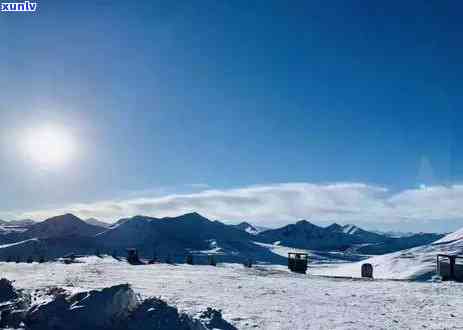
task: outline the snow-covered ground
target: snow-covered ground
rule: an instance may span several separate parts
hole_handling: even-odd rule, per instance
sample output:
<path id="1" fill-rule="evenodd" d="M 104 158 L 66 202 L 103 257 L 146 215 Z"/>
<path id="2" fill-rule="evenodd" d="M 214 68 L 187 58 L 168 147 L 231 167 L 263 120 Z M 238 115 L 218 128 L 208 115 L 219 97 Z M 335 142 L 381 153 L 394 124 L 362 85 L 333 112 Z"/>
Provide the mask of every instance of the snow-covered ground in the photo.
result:
<path id="1" fill-rule="evenodd" d="M 463 329 L 463 285 L 449 282 L 444 283 L 383 281 L 337 279 L 289 273 L 283 266 L 256 267 L 249 269 L 237 264 L 224 264 L 217 267 L 161 264 L 134 266 L 109 258 L 85 257 L 79 263 L 67 265 L 59 263 L 30 264 L 0 263 L 0 276 L 15 280 L 15 287 L 30 289 L 52 286 L 61 286 L 74 291 L 101 288 L 123 283 L 131 283 L 135 291 L 147 296 L 159 296 L 189 314 L 194 314 L 209 307 L 222 309 L 224 318 L 240 329 L 385 329 Z"/>
<path id="2" fill-rule="evenodd" d="M 375 278 L 384 279 L 421 280 L 430 280 L 436 273 L 436 256 L 439 254 L 458 255 L 462 255 L 463 251 L 463 229 L 452 233 L 433 243 L 384 255 L 375 256 L 359 262 L 353 263 L 345 263 L 336 265 L 332 264 L 324 265 L 315 265 L 311 272 L 321 275 L 356 277 L 361 277 L 361 265 L 364 263 L 369 263 L 373 265 Z"/>
<path id="3" fill-rule="evenodd" d="M 337 276 L 361 278 L 361 266 L 365 263 L 369 263 L 373 265 L 374 272 L 373 276 L 377 279 L 418 280 L 428 280 L 436 274 L 436 254 L 434 249 L 427 247 L 421 247 L 412 249 L 374 257 L 358 262 L 350 263 L 315 265 L 311 270 L 313 274 L 332 276 Z"/>

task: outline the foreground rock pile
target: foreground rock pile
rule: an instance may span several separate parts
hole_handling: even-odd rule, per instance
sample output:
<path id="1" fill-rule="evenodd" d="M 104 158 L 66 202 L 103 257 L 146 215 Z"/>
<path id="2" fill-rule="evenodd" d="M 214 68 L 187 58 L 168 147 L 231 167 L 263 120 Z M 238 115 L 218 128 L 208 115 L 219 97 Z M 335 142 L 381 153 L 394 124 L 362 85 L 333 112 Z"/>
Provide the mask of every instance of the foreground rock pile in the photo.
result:
<path id="1" fill-rule="evenodd" d="M 196 317 L 190 316 L 179 312 L 176 308 L 157 298 L 142 299 L 138 297 L 128 284 L 118 285 L 103 289 L 71 294 L 60 288 L 55 288 L 27 293 L 15 290 L 11 282 L 5 279 L 0 279 L 0 328 L 39 330 L 51 329 L 56 330 L 76 330 L 84 329 L 107 330 L 169 330 L 173 329 L 184 330 L 198 330 L 217 329 L 230 330 L 237 329 L 222 318 L 221 312 L 210 308 Z"/>

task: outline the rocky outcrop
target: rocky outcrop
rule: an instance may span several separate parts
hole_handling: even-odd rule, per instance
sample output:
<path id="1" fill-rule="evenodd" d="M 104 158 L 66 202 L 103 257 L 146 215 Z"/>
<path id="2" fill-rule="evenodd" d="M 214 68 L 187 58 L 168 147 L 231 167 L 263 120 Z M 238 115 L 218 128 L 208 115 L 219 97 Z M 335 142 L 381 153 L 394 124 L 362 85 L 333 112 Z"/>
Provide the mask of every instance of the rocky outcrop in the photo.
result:
<path id="1" fill-rule="evenodd" d="M 237 329 L 223 319 L 221 312 L 210 308 L 195 317 L 179 312 L 177 308 L 158 298 L 140 299 L 128 284 L 122 284 L 103 289 L 71 294 L 60 288 L 53 288 L 33 293 L 33 298 L 29 295 L 17 292 L 9 281 L 5 279 L 0 279 L 0 299 L 5 303 L 1 305 L 0 327 L 30 330 L 43 330 L 47 329 L 60 330 L 74 330 L 87 329 L 110 330 L 204 330 L 213 329 L 232 330 Z"/>

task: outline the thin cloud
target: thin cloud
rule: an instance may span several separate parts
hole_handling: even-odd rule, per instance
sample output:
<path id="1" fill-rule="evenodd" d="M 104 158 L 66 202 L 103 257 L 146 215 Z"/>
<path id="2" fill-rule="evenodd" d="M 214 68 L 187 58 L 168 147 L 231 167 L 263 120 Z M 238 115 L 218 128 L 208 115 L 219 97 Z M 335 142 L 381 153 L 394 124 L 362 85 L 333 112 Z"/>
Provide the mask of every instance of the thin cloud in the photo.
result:
<path id="1" fill-rule="evenodd" d="M 158 217 L 173 216 L 194 211 L 201 213 L 210 218 L 231 221 L 249 220 L 259 225 L 268 226 L 284 225 L 299 219 L 312 219 L 318 222 L 330 222 L 337 221 L 343 223 L 353 222 L 370 223 L 395 223 L 403 221 L 421 221 L 459 219 L 463 218 L 463 185 L 424 187 L 393 192 L 384 187 L 359 183 L 341 183 L 323 184 L 301 183 L 281 183 L 283 184 L 260 185 L 233 189 L 217 190 L 211 189 L 189 194 L 173 194 L 161 197 L 148 197 L 114 201 L 104 201 L 87 204 L 77 204 L 58 209 L 18 213 L 16 218 L 25 218 L 42 219 L 61 213 L 71 212 L 84 218 L 93 217 L 108 221 L 140 214 Z"/>

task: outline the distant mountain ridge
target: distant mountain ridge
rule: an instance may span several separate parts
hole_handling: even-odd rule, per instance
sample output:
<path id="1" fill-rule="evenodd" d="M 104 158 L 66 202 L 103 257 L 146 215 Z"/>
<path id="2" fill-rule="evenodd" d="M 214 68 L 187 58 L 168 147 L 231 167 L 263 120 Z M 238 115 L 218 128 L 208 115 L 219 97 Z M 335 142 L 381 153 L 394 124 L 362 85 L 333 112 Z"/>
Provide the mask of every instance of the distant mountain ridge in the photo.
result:
<path id="1" fill-rule="evenodd" d="M 356 240 L 363 243 L 375 243 L 382 242 L 386 239 L 384 235 L 379 234 L 365 230 L 355 225 L 348 224 L 344 225 L 340 225 L 335 223 L 325 228 L 326 229 L 333 232 L 342 233 L 350 236 Z"/>
<path id="2" fill-rule="evenodd" d="M 105 222 L 99 220 L 95 218 L 90 218 L 83 220 L 88 224 L 100 227 L 107 228 L 111 227 L 114 224 Z"/>
<path id="3" fill-rule="evenodd" d="M 217 221 L 212 221 L 204 217 L 197 213 L 190 213 L 177 217 L 155 218 L 150 217 L 138 216 L 124 220 L 117 225 L 98 235 L 97 239 L 101 244 L 107 248 L 116 249 L 123 249 L 129 246 L 135 247 L 144 252 L 150 254 L 155 250 L 159 253 L 194 251 L 205 251 L 219 248 L 225 251 L 236 251 L 241 250 L 240 246 L 252 245 L 251 235 L 247 233 Z"/>
<path id="4" fill-rule="evenodd" d="M 75 216 L 71 214 L 67 214 L 63 215 L 50 218 L 42 222 L 36 223 L 23 233 L 26 237 L 33 238 L 48 238 L 52 237 L 75 236 L 91 237 L 103 231 L 103 228 L 89 224 Z"/>
<path id="5" fill-rule="evenodd" d="M 6 220 L 1 220 L 0 218 L 0 226 L 21 226 L 23 227 L 30 226 L 36 223 L 37 222 L 31 219 L 13 220 L 8 221 Z"/>
<path id="6" fill-rule="evenodd" d="M 364 254 L 382 254 L 418 246 L 431 243 L 444 236 L 439 234 L 416 234 L 411 236 L 399 238 L 394 238 L 368 231 L 354 225 L 340 225 L 335 223 L 326 227 L 321 227 L 313 224 L 304 219 L 296 223 L 263 232 L 256 235 L 256 240 L 265 243 L 273 244 L 276 242 L 281 245 L 296 248 L 316 250 L 348 250 Z"/>
<path id="7" fill-rule="evenodd" d="M 339 225 L 332 225 L 326 228 L 320 227 L 306 220 L 300 220 L 294 224 L 290 224 L 280 228 L 268 230 L 257 235 L 256 240 L 260 242 L 271 244 L 277 242 L 281 245 L 296 248 L 319 250 L 328 250 L 339 249 L 344 250 L 348 248 L 353 244 L 359 243 L 363 243 L 364 241 L 350 235 L 344 233 Z"/>
<path id="8" fill-rule="evenodd" d="M 91 224 L 71 214 L 66 214 L 35 223 L 21 232 L 0 232 L 0 257 L 4 257 L 16 253 L 46 253 L 51 257 L 61 256 L 65 253 L 95 253 L 95 251 L 125 255 L 127 248 L 137 248 L 141 256 L 150 257 L 156 253 L 166 255 L 184 255 L 188 253 L 207 254 L 212 253 L 230 257 L 250 258 L 270 262 L 284 262 L 281 256 L 271 253 L 267 244 L 284 246 L 289 248 L 324 251 L 349 251 L 349 253 L 374 254 L 386 253 L 429 243 L 442 237 L 442 235 L 417 235 L 405 238 L 392 238 L 367 231 L 353 225 L 340 225 L 336 223 L 326 227 L 321 227 L 304 220 L 275 229 L 261 231 L 246 221 L 236 225 L 227 225 L 219 221 L 212 221 L 196 213 L 189 213 L 176 217 L 157 218 L 142 216 L 121 219 L 114 224 L 104 227 Z"/>
<path id="9" fill-rule="evenodd" d="M 18 232 L 8 233 L 2 236 L 3 244 L 0 248 L 0 259 L 4 260 L 12 257 L 19 258 L 24 261 L 25 258 L 31 257 L 37 259 L 42 257 L 51 258 L 61 257 L 70 253 L 94 254 L 99 249 L 94 239 L 95 235 L 105 230 L 104 228 L 90 225 L 72 214 L 66 214 L 50 218 L 42 222 L 35 223 L 26 230 L 22 232 Z"/>

